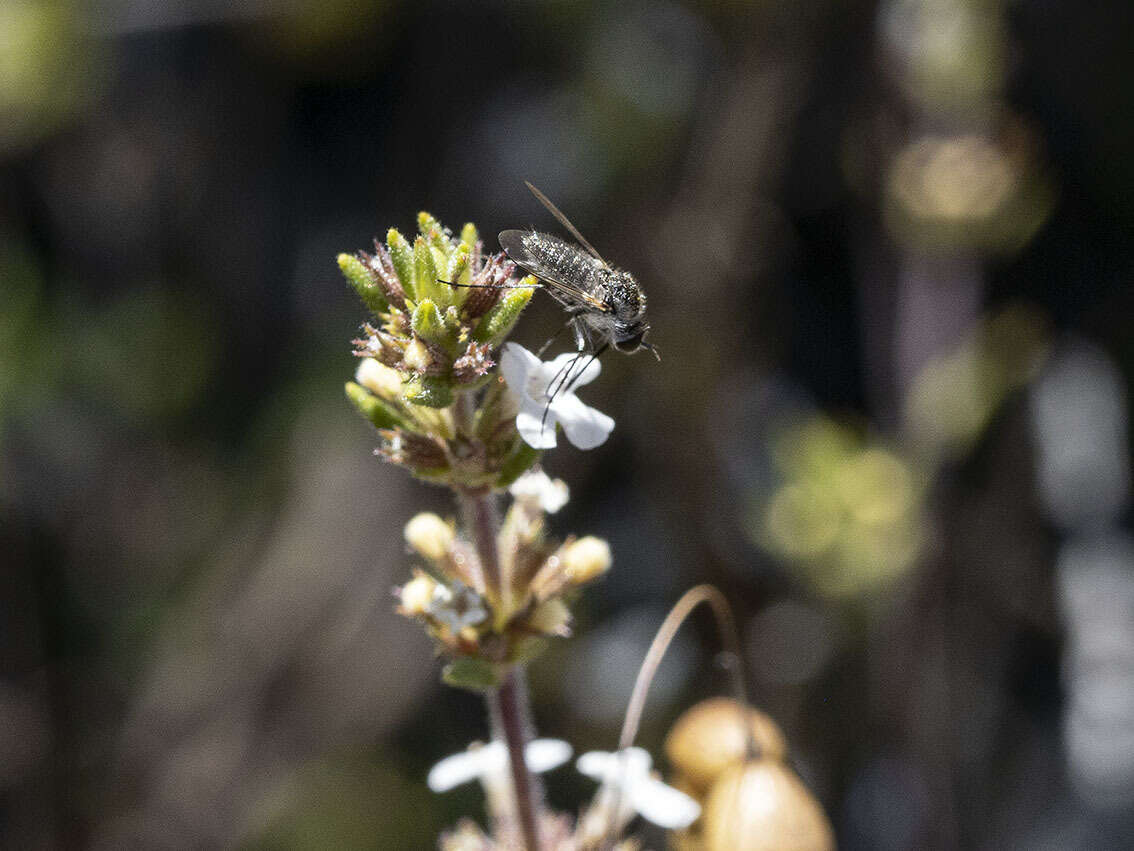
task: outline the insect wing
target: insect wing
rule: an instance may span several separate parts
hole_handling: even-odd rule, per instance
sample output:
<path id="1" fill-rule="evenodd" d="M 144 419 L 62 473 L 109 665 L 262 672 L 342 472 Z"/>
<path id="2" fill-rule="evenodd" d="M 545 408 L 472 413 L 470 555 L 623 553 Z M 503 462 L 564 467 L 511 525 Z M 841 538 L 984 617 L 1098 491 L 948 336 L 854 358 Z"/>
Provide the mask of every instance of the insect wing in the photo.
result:
<path id="1" fill-rule="evenodd" d="M 525 181 L 527 187 L 540 202 L 577 240 L 581 245 L 601 263 L 606 265 L 605 261 L 598 252 L 582 235 L 578 230 L 557 207 L 538 189 L 532 183 Z"/>
<path id="2" fill-rule="evenodd" d="M 589 309 L 604 312 L 608 311 L 606 304 L 577 283 L 567 280 L 567 275 L 574 273 L 574 277 L 588 278 L 602 266 L 568 243 L 546 234 L 520 230 L 505 230 L 498 235 L 499 243 L 511 260 L 528 272 L 544 281 L 553 295 L 569 306 L 584 306 Z M 534 238 L 548 250 L 538 257 L 531 247 Z"/>

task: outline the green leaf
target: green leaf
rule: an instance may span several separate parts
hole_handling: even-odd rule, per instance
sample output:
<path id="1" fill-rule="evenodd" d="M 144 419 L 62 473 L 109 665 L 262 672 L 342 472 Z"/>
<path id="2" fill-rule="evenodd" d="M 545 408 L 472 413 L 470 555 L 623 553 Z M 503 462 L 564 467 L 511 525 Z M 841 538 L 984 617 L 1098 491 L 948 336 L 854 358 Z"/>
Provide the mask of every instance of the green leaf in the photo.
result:
<path id="1" fill-rule="evenodd" d="M 479 236 L 477 229 L 473 223 L 469 222 L 464 225 L 461 231 L 460 239 L 461 243 L 467 246 L 471 249 L 474 248 Z"/>
<path id="2" fill-rule="evenodd" d="M 401 283 L 405 297 L 415 302 L 418 298 L 415 277 L 414 251 L 405 238 L 398 230 L 391 228 L 387 235 L 387 247 L 396 273 Z"/>
<path id="3" fill-rule="evenodd" d="M 470 257 L 470 248 L 462 243 L 451 255 L 448 262 L 445 279 L 452 283 L 468 283 L 468 272 Z M 466 287 L 449 287 L 449 294 L 451 302 L 458 306 L 464 302 L 471 290 Z"/>
<path id="4" fill-rule="evenodd" d="M 430 299 L 447 305 L 448 301 L 446 297 L 448 288 L 438 282 L 439 273 L 433 252 L 425 238 L 420 236 L 414 241 L 413 251 L 416 281 L 416 291 L 418 299 Z"/>
<path id="5" fill-rule="evenodd" d="M 361 414 L 379 429 L 406 428 L 406 421 L 394 406 L 372 394 L 366 389 L 354 382 L 346 382 L 345 389 L 347 396 Z"/>
<path id="6" fill-rule="evenodd" d="M 534 294 L 534 286 L 537 282 L 533 276 L 527 276 L 521 283 L 521 288 L 507 290 L 506 296 L 501 299 L 482 317 L 473 334 L 474 339 L 479 342 L 490 342 L 494 348 L 498 347 L 508 335 L 522 311 Z"/>
<path id="7" fill-rule="evenodd" d="M 367 307 L 376 314 L 385 312 L 389 306 L 383 291 L 374 278 L 371 272 L 357 256 L 341 252 L 336 259 L 343 274 Z"/>
<path id="8" fill-rule="evenodd" d="M 453 391 L 449 380 L 441 376 L 416 376 L 405 385 L 404 395 L 407 400 L 415 404 L 435 408 L 445 408 L 453 403 Z"/>
<path id="9" fill-rule="evenodd" d="M 426 299 L 419 302 L 412 315 L 411 324 L 415 332 L 424 340 L 444 349 L 452 354 L 457 343 L 457 330 L 451 327 L 445 320 L 437 305 L 431 300 Z"/>
<path id="10" fill-rule="evenodd" d="M 496 481 L 496 487 L 501 489 L 509 487 L 521 475 L 533 466 L 540 459 L 542 452 L 530 446 L 518 436 L 515 438 L 516 444 L 502 465 L 501 471 Z"/>
<path id="11" fill-rule="evenodd" d="M 452 661 L 442 669 L 442 680 L 448 685 L 477 692 L 481 692 L 493 690 L 499 687 L 503 678 L 503 672 L 500 666 L 480 659 L 472 658 L 463 658 Z"/>
<path id="12" fill-rule="evenodd" d="M 440 251 L 447 257 L 451 249 L 451 245 L 444 229 L 438 221 L 428 212 L 423 211 L 418 213 L 418 225 L 420 234 L 425 238 L 432 247 Z"/>
<path id="13" fill-rule="evenodd" d="M 527 663 L 535 659 L 547 649 L 548 641 L 541 637 L 528 637 L 517 640 L 514 644 L 510 655 L 511 661 L 518 663 Z"/>

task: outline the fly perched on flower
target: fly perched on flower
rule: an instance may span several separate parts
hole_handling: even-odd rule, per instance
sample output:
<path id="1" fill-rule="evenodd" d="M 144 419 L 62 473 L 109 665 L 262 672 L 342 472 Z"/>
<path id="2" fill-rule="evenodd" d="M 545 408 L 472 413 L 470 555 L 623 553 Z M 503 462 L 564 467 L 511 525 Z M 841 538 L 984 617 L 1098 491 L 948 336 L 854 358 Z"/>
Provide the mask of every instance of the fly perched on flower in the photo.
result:
<path id="1" fill-rule="evenodd" d="M 578 354 L 554 377 L 546 390 L 547 405 L 542 419 L 545 423 L 551 402 L 564 390 L 569 390 L 575 380 L 612 345 L 623 353 L 633 353 L 645 348 L 660 359 L 657 349 L 644 339 L 650 327 L 646 321 L 646 295 L 632 274 L 610 266 L 558 208 L 530 182 L 524 182 L 539 201 L 577 240 L 578 246 L 546 233 L 533 230 L 504 230 L 497 236 L 502 249 L 514 263 L 540 280 L 549 293 L 561 303 L 571 317 L 566 326 L 573 329 Z M 577 362 L 589 357 L 579 371 L 575 369 Z M 539 350 L 541 355 L 555 337 Z"/>
<path id="2" fill-rule="evenodd" d="M 498 235 L 500 245 L 511 260 L 526 271 L 540 279 L 552 296 L 562 303 L 571 317 L 569 324 L 574 330 L 578 349 L 598 358 L 612 343 L 621 352 L 632 353 L 644 348 L 657 355 L 657 350 L 643 339 L 650 328 L 646 321 L 646 295 L 634 277 L 628 272 L 611 267 L 556 206 L 531 183 L 525 181 L 528 188 L 544 206 L 575 238 L 583 249 L 552 235 L 532 230 L 505 230 Z"/>

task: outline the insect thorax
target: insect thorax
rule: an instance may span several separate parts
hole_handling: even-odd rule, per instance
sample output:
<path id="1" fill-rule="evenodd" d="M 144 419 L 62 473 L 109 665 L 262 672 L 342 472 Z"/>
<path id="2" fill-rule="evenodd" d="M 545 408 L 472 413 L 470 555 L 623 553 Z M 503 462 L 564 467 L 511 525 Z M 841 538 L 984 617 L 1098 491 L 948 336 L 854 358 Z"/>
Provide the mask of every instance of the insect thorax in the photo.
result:
<path id="1" fill-rule="evenodd" d="M 633 323 L 645 314 L 646 300 L 645 295 L 635 279 L 629 272 L 615 269 L 605 269 L 602 283 L 606 291 L 604 300 L 611 310 L 618 324 Z"/>

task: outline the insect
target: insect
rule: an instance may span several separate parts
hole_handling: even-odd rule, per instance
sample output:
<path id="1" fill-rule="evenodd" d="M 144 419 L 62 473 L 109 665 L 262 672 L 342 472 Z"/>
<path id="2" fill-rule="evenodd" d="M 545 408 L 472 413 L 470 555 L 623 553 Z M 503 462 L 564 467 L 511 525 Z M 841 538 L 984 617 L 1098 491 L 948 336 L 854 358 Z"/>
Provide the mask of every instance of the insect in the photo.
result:
<path id="1" fill-rule="evenodd" d="M 573 327 L 578 352 L 598 357 L 612 344 L 619 352 L 632 353 L 644 348 L 658 356 L 657 349 L 644 340 L 649 328 L 646 319 L 646 295 L 634 277 L 628 272 L 611 267 L 556 206 L 530 182 L 524 182 L 539 201 L 574 237 L 583 249 L 552 235 L 532 230 L 505 230 L 498 235 L 499 242 L 509 259 L 541 281 L 550 294 L 563 304 L 571 318 L 566 327 Z"/>
<path id="2" fill-rule="evenodd" d="M 547 402 L 543 417 L 545 423 L 552 402 L 559 393 L 570 388 L 576 379 L 612 345 L 626 354 L 647 348 L 660 360 L 657 349 L 644 339 L 650 327 L 646 321 L 646 295 L 631 273 L 610 266 L 558 208 L 530 182 L 524 182 L 539 202 L 574 236 L 582 248 L 549 234 L 533 230 L 504 230 L 498 236 L 499 243 L 510 260 L 540 280 L 549 293 L 564 306 L 570 318 L 564 328 L 572 328 L 578 353 L 551 381 L 546 391 Z M 536 355 L 541 357 L 556 336 L 547 341 Z M 580 370 L 574 369 L 583 358 L 587 359 Z"/>

